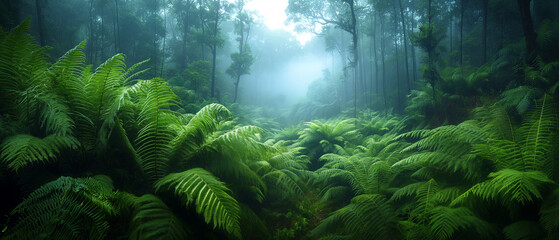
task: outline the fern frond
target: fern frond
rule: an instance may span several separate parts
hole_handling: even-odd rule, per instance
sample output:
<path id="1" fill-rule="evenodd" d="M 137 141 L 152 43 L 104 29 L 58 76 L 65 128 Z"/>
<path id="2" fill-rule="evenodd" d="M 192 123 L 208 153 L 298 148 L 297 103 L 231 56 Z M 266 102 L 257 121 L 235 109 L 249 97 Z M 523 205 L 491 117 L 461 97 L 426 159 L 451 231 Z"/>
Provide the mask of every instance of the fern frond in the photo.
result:
<path id="1" fill-rule="evenodd" d="M 214 227 L 218 227 L 240 238 L 240 224 L 239 226 L 240 210 L 239 205 L 237 201 L 227 193 L 230 190 L 221 182 L 209 172 L 200 168 L 195 168 L 183 172 L 170 174 L 155 183 L 155 187 L 156 191 L 171 190 L 180 200 L 184 202 L 186 207 L 192 203 L 196 205 L 196 211 L 204 216 L 206 223 L 213 222 Z"/>
<path id="2" fill-rule="evenodd" d="M 456 208 L 452 208 L 441 206 L 433 208 L 430 225 L 432 230 L 437 239 L 455 239 L 458 232 L 472 228 L 475 229 L 478 235 L 479 239 L 491 239 L 495 236 L 495 232 L 492 226 L 487 222 L 476 217 L 469 209 L 464 207 Z"/>
<path id="3" fill-rule="evenodd" d="M 554 191 L 545 198 L 541 206 L 539 213 L 540 217 L 539 222 L 544 227 L 547 232 L 551 232 L 559 230 L 559 218 L 557 217 L 559 214 L 559 189 L 555 189 Z"/>
<path id="4" fill-rule="evenodd" d="M 544 235 L 540 225 L 536 222 L 530 221 L 517 221 L 503 228 L 504 235 L 509 239 L 512 240 L 535 239 L 544 239 L 545 235 Z"/>
<path id="5" fill-rule="evenodd" d="M 399 234 L 396 227 L 398 221 L 394 212 L 384 197 L 375 194 L 373 195 L 361 195 L 352 199 L 351 203 L 343 208 L 336 211 L 317 226 L 311 233 L 312 236 L 320 236 L 329 233 L 336 233 L 344 235 L 352 235 L 352 239 L 397 239 Z"/>
<path id="6" fill-rule="evenodd" d="M 417 191 L 417 195 L 416 197 L 417 201 L 417 205 L 415 209 L 410 213 L 412 219 L 416 219 L 420 222 L 427 220 L 432 209 L 435 207 L 436 201 L 435 194 L 439 191 L 439 187 L 437 183 L 433 178 L 423 184 Z"/>
<path id="7" fill-rule="evenodd" d="M 37 162 L 42 162 L 44 163 L 49 162 L 56 158 L 62 150 L 77 147 L 79 143 L 75 138 L 64 136 L 50 135 L 44 138 L 40 138 L 25 134 L 20 134 L 8 138 L 3 142 L 0 157 L 3 163 L 12 170 L 16 171 L 21 168 Z"/>
<path id="8" fill-rule="evenodd" d="M 115 214 L 116 210 L 112 204 L 114 196 L 112 189 L 94 179 L 76 179 L 68 177 L 62 177 L 44 185 L 32 193 L 12 211 L 12 214 L 18 216 L 17 224 L 11 230 L 6 239 L 34 239 L 39 236 L 49 239 L 105 239 L 109 230 L 109 226 L 108 221 L 110 216 Z"/>
<path id="9" fill-rule="evenodd" d="M 541 200 L 543 197 L 541 190 L 548 185 L 554 183 L 542 172 L 537 171 L 527 172 L 523 172 L 511 169 L 504 169 L 493 174 L 492 172 L 489 176 L 493 179 L 475 185 L 453 201 L 452 205 L 463 203 L 467 198 L 473 195 L 484 200 L 500 200 L 503 205 L 508 207 L 512 207 L 520 205 L 524 205 L 535 200 Z"/>
<path id="10" fill-rule="evenodd" d="M 178 123 L 178 120 L 168 107 L 172 106 L 177 97 L 161 79 L 154 79 L 146 82 L 142 91 L 142 95 L 139 101 L 141 108 L 138 118 L 138 123 L 141 128 L 138 132 L 135 143 L 142 168 L 148 175 L 152 181 L 154 181 L 166 175 L 169 171 L 168 166 L 170 151 L 170 142 L 175 137 L 174 132 L 170 126 Z"/>
<path id="11" fill-rule="evenodd" d="M 170 209 L 168 208 L 166 204 L 157 197 L 151 194 L 147 194 L 140 197 L 135 200 L 135 210 L 133 218 L 132 217 L 130 239 L 177 239 L 175 240 L 184 239 L 188 239 L 188 231 L 185 227 L 185 223 Z"/>

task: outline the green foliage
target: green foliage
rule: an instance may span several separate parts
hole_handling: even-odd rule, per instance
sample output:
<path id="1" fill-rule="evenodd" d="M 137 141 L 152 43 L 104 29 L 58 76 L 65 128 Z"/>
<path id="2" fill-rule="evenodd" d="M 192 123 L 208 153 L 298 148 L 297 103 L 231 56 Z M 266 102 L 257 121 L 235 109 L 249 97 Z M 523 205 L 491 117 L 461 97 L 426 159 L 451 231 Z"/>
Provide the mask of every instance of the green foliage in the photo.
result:
<path id="1" fill-rule="evenodd" d="M 554 182 L 547 177 L 544 173 L 538 171 L 522 172 L 511 169 L 503 169 L 503 170 L 490 174 L 491 179 L 487 181 L 475 185 L 459 197 L 454 200 L 453 204 L 457 204 L 461 203 L 466 199 L 472 196 L 478 197 L 485 200 L 500 200 L 503 205 L 511 208 L 520 205 L 520 206 L 543 198 L 542 192 L 547 187 Z"/>
<path id="2" fill-rule="evenodd" d="M 146 194 L 136 199 L 134 203 L 135 205 L 135 210 L 131 225 L 131 232 L 130 239 L 188 239 L 188 232 L 183 221 L 162 201 L 157 197 L 150 194 Z"/>
<path id="3" fill-rule="evenodd" d="M 476 217 L 472 211 L 465 207 L 455 208 L 440 206 L 433 209 L 430 223 L 432 231 L 437 238 L 438 239 L 455 239 L 456 235 L 461 232 L 470 228 L 475 229 L 475 231 L 478 235 L 479 239 L 493 239 L 495 236 L 495 232 L 492 226 L 487 222 Z"/>
<path id="4" fill-rule="evenodd" d="M 177 198 L 179 198 L 187 208 L 193 202 L 196 207 L 196 211 L 204 216 L 206 223 L 212 222 L 214 227 L 218 227 L 240 238 L 240 224 L 239 226 L 240 210 L 239 205 L 237 201 L 227 193 L 230 190 L 221 182 L 209 172 L 200 168 L 195 168 L 183 172 L 170 174 L 161 179 L 155 183 L 155 188 L 157 192 L 162 191 L 171 190 Z"/>
<path id="5" fill-rule="evenodd" d="M 25 134 L 20 134 L 9 137 L 3 142 L 0 157 L 5 165 L 6 164 L 9 169 L 16 171 L 22 168 L 37 162 L 49 162 L 56 158 L 61 151 L 68 149 L 76 148 L 78 144 L 75 138 L 55 135 L 50 135 L 44 138 L 39 138 Z"/>
<path id="6" fill-rule="evenodd" d="M 328 233 L 331 233 L 355 239 L 399 239 L 399 233 L 396 227 L 398 221 L 394 212 L 391 207 L 383 196 L 375 194 L 368 194 L 364 195 L 360 195 L 352 199 L 351 203 L 343 208 L 336 211 L 310 233 L 314 236 L 323 236 Z M 325 239 L 329 239 L 327 235 Z"/>
<path id="7" fill-rule="evenodd" d="M 12 211 L 12 215 L 17 216 L 17 224 L 9 230 L 6 239 L 105 239 L 109 231 L 109 220 L 118 211 L 113 204 L 115 194 L 112 190 L 112 186 L 91 178 L 81 178 L 61 177 L 44 185 L 32 193 Z"/>
<path id="8" fill-rule="evenodd" d="M 140 160 L 139 164 L 148 175 L 153 182 L 169 173 L 168 164 L 171 147 L 169 144 L 174 137 L 174 132 L 170 125 L 177 124 L 178 120 L 172 111 L 168 109 L 176 99 L 176 96 L 161 79 L 154 79 L 141 82 L 136 84 L 139 97 L 138 102 L 140 106 L 140 110 L 137 121 L 140 128 L 135 143 Z"/>

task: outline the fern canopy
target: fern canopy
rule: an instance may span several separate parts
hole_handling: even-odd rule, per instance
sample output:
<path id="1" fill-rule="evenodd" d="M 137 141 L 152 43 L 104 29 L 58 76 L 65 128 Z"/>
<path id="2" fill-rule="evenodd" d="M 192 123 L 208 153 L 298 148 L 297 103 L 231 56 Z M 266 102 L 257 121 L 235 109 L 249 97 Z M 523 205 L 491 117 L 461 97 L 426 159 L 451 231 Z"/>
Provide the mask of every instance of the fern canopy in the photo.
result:
<path id="1" fill-rule="evenodd" d="M 214 227 L 219 227 L 240 238 L 240 208 L 238 202 L 226 192 L 230 191 L 227 187 L 209 172 L 200 168 L 195 168 L 179 173 L 173 173 L 166 176 L 155 183 L 155 187 L 156 191 L 172 190 L 175 196 L 182 200 L 187 208 L 193 202 L 198 213 L 203 215 L 206 222 L 213 222 Z"/>

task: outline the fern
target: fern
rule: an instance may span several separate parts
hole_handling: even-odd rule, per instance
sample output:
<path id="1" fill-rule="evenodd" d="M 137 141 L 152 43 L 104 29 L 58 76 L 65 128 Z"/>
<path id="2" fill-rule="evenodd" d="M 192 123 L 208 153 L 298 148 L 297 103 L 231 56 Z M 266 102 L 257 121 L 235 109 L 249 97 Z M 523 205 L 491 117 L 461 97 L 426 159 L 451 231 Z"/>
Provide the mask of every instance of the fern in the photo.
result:
<path id="1" fill-rule="evenodd" d="M 351 239 L 398 239 L 399 234 L 396 227 L 398 221 L 394 212 L 386 200 L 380 195 L 361 195 L 352 199 L 351 203 L 343 208 L 336 211 L 330 216 L 321 222 L 311 233 L 312 236 L 320 236 L 328 233 L 332 233 L 340 235 L 351 235 Z"/>
<path id="2" fill-rule="evenodd" d="M 39 162 L 45 163 L 54 160 L 62 150 L 67 149 L 76 148 L 79 143 L 72 137 L 50 135 L 44 138 L 39 138 L 25 134 L 20 134 L 8 138 L 3 142 L 3 146 L 0 150 L 0 157 L 5 165 L 6 164 L 9 169 L 16 171 L 23 167 Z"/>
<path id="3" fill-rule="evenodd" d="M 176 97 L 165 83 L 160 79 L 145 81 L 145 83 L 141 89 L 141 95 L 139 100 L 140 110 L 137 121 L 140 127 L 135 143 L 140 162 L 139 164 L 148 175 L 153 182 L 169 173 L 168 164 L 171 149 L 169 145 L 171 141 L 175 136 L 170 125 L 177 124 L 178 120 L 168 108 L 173 105 Z"/>
<path id="4" fill-rule="evenodd" d="M 46 239 L 105 239 L 109 230 L 109 222 L 110 216 L 115 215 L 117 211 L 112 204 L 112 202 L 115 196 L 110 187 L 94 179 L 78 179 L 67 177 L 62 177 L 44 185 L 32 193 L 12 211 L 12 215 L 17 216 L 18 222 L 9 232 L 6 239 L 34 239 L 38 237 Z"/>
<path id="5" fill-rule="evenodd" d="M 229 189 L 209 172 L 200 168 L 195 168 L 179 173 L 169 174 L 155 183 L 155 188 L 157 192 L 165 190 L 172 190 L 175 196 L 185 203 L 186 208 L 193 202 L 196 207 L 196 211 L 204 216 L 206 223 L 213 222 L 214 227 L 218 227 L 240 238 L 240 227 L 239 222 L 240 214 L 239 205 L 236 200 L 227 193 Z"/>
<path id="6" fill-rule="evenodd" d="M 188 232 L 183 221 L 157 197 L 153 195 L 147 194 L 140 197 L 135 200 L 135 208 L 134 217 L 132 218 L 130 239 L 188 239 Z"/>
<path id="7" fill-rule="evenodd" d="M 462 203 L 468 198 L 474 196 L 486 200 L 499 200 L 505 207 L 513 208 L 520 205 L 521 206 L 543 198 L 542 191 L 543 189 L 554 182 L 547 177 L 544 173 L 538 171 L 526 172 L 522 172 L 511 169 L 504 169 L 494 173 L 492 173 L 488 176 L 492 179 L 475 185 L 453 201 L 453 205 Z"/>
<path id="8" fill-rule="evenodd" d="M 491 239 L 495 237 L 496 233 L 492 226 L 487 222 L 476 217 L 469 209 L 464 207 L 456 208 L 452 208 L 440 206 L 433 209 L 432 212 L 430 225 L 433 232 L 437 239 L 456 239 L 458 234 L 462 231 L 474 228 L 478 235 L 478 239 Z"/>

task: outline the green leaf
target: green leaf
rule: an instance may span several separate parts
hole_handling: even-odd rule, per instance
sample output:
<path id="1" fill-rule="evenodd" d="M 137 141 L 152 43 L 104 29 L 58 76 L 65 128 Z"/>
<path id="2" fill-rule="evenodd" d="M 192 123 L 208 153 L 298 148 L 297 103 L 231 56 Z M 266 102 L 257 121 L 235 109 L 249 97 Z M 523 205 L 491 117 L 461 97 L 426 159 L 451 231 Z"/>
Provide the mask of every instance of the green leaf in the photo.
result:
<path id="1" fill-rule="evenodd" d="M 226 192 L 231 191 L 221 182 L 209 172 L 200 168 L 195 168 L 183 172 L 170 174 L 155 183 L 155 187 L 156 191 L 171 190 L 184 204 L 187 208 L 193 202 L 196 207 L 196 211 L 204 216 L 206 223 L 213 222 L 214 227 L 218 227 L 240 238 L 240 227 L 239 223 L 240 215 L 240 210 L 238 202 Z"/>

